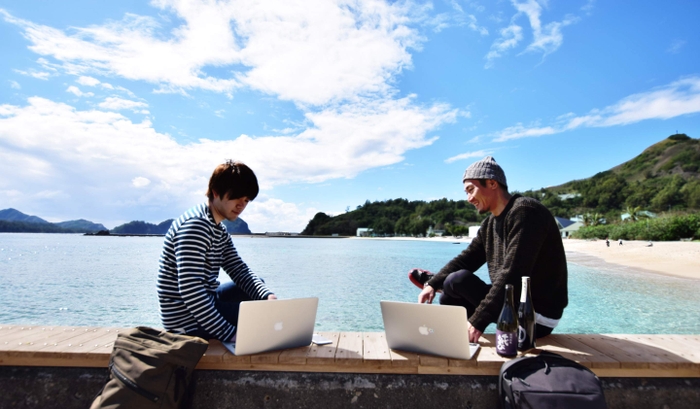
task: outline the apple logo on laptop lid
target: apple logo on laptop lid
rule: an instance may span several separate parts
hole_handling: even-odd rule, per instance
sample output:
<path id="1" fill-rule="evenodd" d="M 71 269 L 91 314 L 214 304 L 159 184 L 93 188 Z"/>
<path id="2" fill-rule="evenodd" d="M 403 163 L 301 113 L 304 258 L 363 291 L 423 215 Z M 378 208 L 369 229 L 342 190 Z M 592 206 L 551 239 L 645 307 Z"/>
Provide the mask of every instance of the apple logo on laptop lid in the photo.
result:
<path id="1" fill-rule="evenodd" d="M 423 325 L 419 327 L 418 330 L 421 335 L 428 335 L 434 333 L 434 330 L 431 328 L 429 328 L 425 325 Z"/>
<path id="2" fill-rule="evenodd" d="M 282 323 L 281 321 L 274 324 L 274 328 L 276 331 L 280 331 L 283 330 L 283 321 Z"/>

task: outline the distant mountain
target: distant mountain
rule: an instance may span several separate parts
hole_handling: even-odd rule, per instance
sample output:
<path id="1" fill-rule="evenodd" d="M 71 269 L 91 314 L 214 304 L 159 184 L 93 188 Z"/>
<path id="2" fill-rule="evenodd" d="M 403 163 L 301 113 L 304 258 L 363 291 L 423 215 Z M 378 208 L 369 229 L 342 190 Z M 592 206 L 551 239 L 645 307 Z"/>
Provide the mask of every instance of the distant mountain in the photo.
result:
<path id="1" fill-rule="evenodd" d="M 63 228 L 51 223 L 35 223 L 15 221 L 0 220 L 0 232 L 7 233 L 84 233 L 84 231 L 78 231 L 76 230 Z"/>
<path id="2" fill-rule="evenodd" d="M 229 234 L 252 234 L 246 222 L 242 218 L 238 218 L 232 222 L 224 219 L 223 223 L 226 227 Z"/>
<path id="3" fill-rule="evenodd" d="M 0 220 L 13 221 L 31 223 L 43 223 L 48 224 L 49 222 L 36 216 L 27 215 L 17 210 L 12 208 L 7 208 L 9 209 L 0 210 Z"/>
<path id="4" fill-rule="evenodd" d="M 94 232 L 107 229 L 101 224 L 96 224 L 86 220 L 78 220 L 55 223 L 51 223 L 36 216 L 27 215 L 15 209 L 10 208 L 8 209 L 0 210 L 0 232 L 32 232 L 55 233 L 81 233 Z"/>
<path id="5" fill-rule="evenodd" d="M 56 223 L 53 224 L 63 228 L 84 231 L 89 232 L 93 232 L 102 231 L 107 229 L 104 225 L 96 223 L 82 219 L 78 219 L 80 220 L 75 220 Z"/>
<path id="6" fill-rule="evenodd" d="M 154 224 L 142 221 L 133 221 L 116 227 L 111 230 L 110 233 L 119 234 L 165 234 L 171 225 L 173 220 L 174 219 L 169 219 L 158 224 Z"/>
<path id="7" fill-rule="evenodd" d="M 0 211 L 0 232 L 28 232 L 61 233 L 93 233 L 100 232 L 118 234 L 166 234 L 174 219 L 169 219 L 157 224 L 140 221 L 134 221 L 126 223 L 109 230 L 104 225 L 83 219 L 52 223 L 38 217 L 27 215 L 15 209 L 9 208 Z M 252 234 L 246 222 L 239 218 L 235 222 L 223 221 L 229 234 Z"/>
<path id="8" fill-rule="evenodd" d="M 158 225 L 142 221 L 133 221 L 116 227 L 111 230 L 110 233 L 117 234 L 166 234 L 174 219 L 169 219 L 158 224 Z M 230 234 L 252 234 L 246 222 L 239 218 L 233 222 L 226 220 L 223 222 Z"/>

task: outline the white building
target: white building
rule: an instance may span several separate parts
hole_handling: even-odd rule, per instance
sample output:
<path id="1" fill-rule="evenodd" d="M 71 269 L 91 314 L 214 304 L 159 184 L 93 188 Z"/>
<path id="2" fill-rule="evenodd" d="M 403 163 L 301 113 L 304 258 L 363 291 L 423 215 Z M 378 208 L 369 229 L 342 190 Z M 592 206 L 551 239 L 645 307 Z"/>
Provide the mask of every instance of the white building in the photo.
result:
<path id="1" fill-rule="evenodd" d="M 357 228 L 356 235 L 358 237 L 367 237 L 372 235 L 373 231 L 373 229 L 369 228 Z"/>

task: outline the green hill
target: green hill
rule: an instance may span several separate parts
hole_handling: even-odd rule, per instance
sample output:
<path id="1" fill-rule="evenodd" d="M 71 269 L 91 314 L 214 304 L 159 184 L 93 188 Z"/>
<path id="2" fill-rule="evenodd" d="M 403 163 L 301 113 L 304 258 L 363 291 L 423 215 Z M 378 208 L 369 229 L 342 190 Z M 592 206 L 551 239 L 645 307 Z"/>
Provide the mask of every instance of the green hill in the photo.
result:
<path id="1" fill-rule="evenodd" d="M 573 181 L 557 186 L 525 193 L 537 197 L 554 213 L 559 216 L 568 217 L 589 212 L 595 212 L 610 217 L 615 215 L 628 208 L 637 208 L 654 212 L 677 210 L 700 209 L 700 140 L 691 138 L 684 134 L 675 134 L 649 147 L 636 157 L 607 171 L 601 172 L 587 179 Z"/>
<path id="2" fill-rule="evenodd" d="M 444 198 L 439 200 L 429 202 L 421 201 L 409 201 L 405 199 L 397 199 L 380 202 L 366 202 L 355 210 L 333 217 L 321 212 L 317 213 L 301 234 L 306 235 L 330 235 L 335 234 L 347 236 L 355 236 L 357 228 L 364 227 L 373 228 L 373 233 L 377 235 L 388 235 L 401 234 L 414 235 L 425 234 L 430 227 L 439 230 L 445 230 L 450 234 L 456 235 L 465 234 L 468 230 L 468 226 L 478 224 L 483 219 L 466 200 L 453 201 Z"/>
<path id="3" fill-rule="evenodd" d="M 555 216 L 570 218 L 580 215 L 594 214 L 596 219 L 616 221 L 629 209 L 638 212 L 644 210 L 655 212 L 684 212 L 700 210 L 700 140 L 691 138 L 684 134 L 675 134 L 653 145 L 631 160 L 586 179 L 572 181 L 558 186 L 520 193 L 540 200 Z M 404 234 L 411 235 L 426 234 L 429 227 L 456 235 L 466 232 L 467 226 L 479 223 L 483 219 L 466 200 L 455 201 L 444 199 L 428 202 L 396 199 L 382 202 L 366 202 L 355 210 L 332 217 L 324 213 L 317 213 L 301 234 L 310 235 L 355 235 L 358 227 L 370 227 L 376 235 Z"/>

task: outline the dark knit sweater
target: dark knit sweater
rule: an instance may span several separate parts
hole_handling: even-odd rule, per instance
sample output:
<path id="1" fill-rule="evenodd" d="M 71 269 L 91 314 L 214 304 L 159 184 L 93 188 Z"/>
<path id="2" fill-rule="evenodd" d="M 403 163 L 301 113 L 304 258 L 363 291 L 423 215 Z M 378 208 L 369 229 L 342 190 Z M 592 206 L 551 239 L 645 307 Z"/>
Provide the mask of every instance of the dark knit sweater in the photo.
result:
<path id="1" fill-rule="evenodd" d="M 483 221 L 477 235 L 466 249 L 446 265 L 428 284 L 437 290 L 441 288 L 448 275 L 462 269 L 475 272 L 486 262 L 492 286 L 491 290 L 469 318 L 470 323 L 481 332 L 491 323 L 495 323 L 502 308 L 505 292 L 505 284 L 512 284 L 514 288 L 514 296 L 517 303 L 521 289 L 521 277 L 526 276 L 531 277 L 531 292 L 535 311 L 548 318 L 559 319 L 568 303 L 567 276 L 567 265 L 562 241 L 556 221 L 548 209 L 535 199 L 514 195 L 498 218 L 492 215 Z"/>

